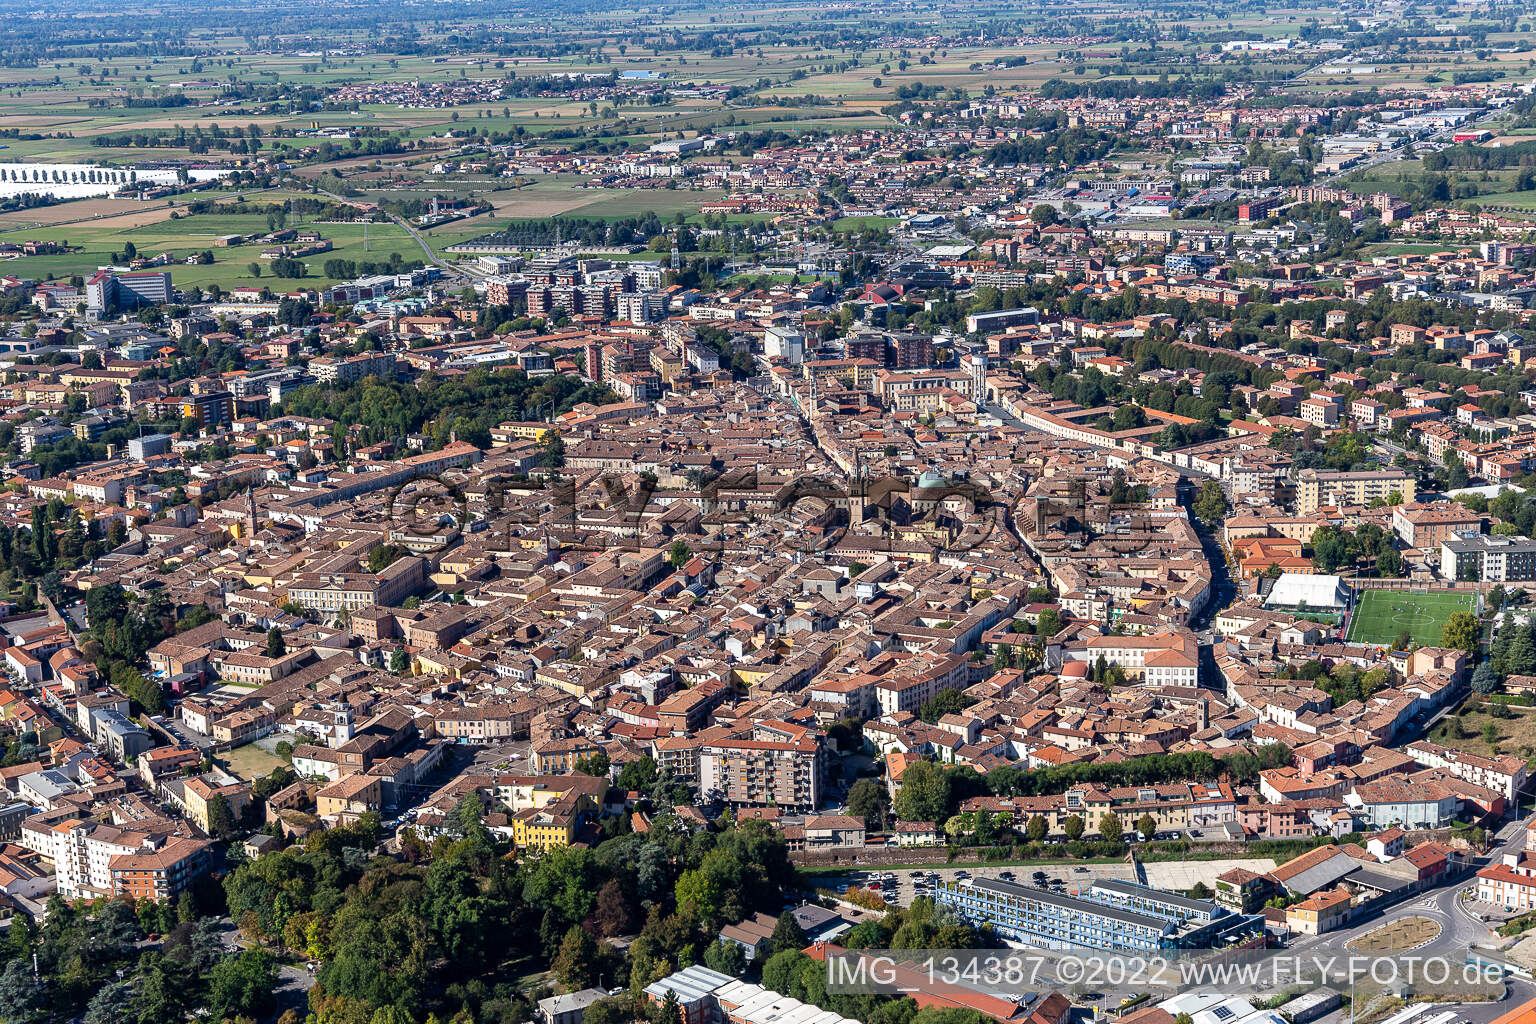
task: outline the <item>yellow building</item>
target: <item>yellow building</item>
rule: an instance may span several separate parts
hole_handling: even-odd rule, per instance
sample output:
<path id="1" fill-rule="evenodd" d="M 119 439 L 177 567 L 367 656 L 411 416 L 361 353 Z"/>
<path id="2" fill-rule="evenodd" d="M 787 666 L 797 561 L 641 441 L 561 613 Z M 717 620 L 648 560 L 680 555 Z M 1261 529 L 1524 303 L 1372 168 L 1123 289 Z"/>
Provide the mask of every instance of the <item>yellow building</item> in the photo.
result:
<path id="1" fill-rule="evenodd" d="M 514 815 L 512 821 L 514 843 L 518 849 L 542 852 L 567 848 L 574 842 L 583 825 L 595 815 L 597 805 L 584 793 L 572 791 L 540 807 L 530 807 Z"/>
<path id="2" fill-rule="evenodd" d="M 184 805 L 186 816 L 206 833 L 210 831 L 209 804 L 219 795 L 225 799 L 232 817 L 237 820 L 241 817 L 250 799 L 249 788 L 242 784 L 216 786 L 203 777 L 194 777 L 183 783 Z"/>
<path id="3" fill-rule="evenodd" d="M 320 817 L 342 823 L 353 820 L 360 815 L 371 811 L 376 812 L 382 808 L 382 783 L 379 777 L 355 774 L 343 778 L 320 790 L 316 795 L 317 813 Z"/>
<path id="4" fill-rule="evenodd" d="M 1293 933 L 1307 935 L 1320 935 L 1342 926 L 1350 919 L 1353 909 L 1353 898 L 1348 891 L 1341 887 L 1336 889 L 1316 893 L 1305 900 L 1286 909 L 1286 924 Z"/>
<path id="5" fill-rule="evenodd" d="M 549 438 L 558 434 L 558 429 L 551 424 L 537 421 L 509 421 L 499 424 L 490 431 L 492 446 L 504 446 L 510 444 L 515 440 L 526 439 L 542 444 Z"/>

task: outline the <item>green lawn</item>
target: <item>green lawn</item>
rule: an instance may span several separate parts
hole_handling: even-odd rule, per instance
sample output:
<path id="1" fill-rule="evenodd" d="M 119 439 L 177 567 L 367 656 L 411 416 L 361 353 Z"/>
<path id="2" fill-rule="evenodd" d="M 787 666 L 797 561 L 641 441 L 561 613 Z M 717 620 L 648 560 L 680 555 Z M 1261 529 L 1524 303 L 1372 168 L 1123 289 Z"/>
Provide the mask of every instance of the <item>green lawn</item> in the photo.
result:
<path id="1" fill-rule="evenodd" d="M 1523 192 L 1513 191 L 1501 193 L 1491 193 L 1477 196 L 1475 201 L 1484 206 L 1508 206 L 1523 209 L 1536 209 L 1536 192 L 1530 191 Z"/>
<path id="2" fill-rule="evenodd" d="M 263 749 L 256 741 L 224 752 L 219 758 L 229 772 L 242 779 L 252 781 L 268 774 L 285 763 L 277 755 Z"/>
<path id="3" fill-rule="evenodd" d="M 87 276 L 98 266 L 109 264 L 125 242 L 132 241 L 141 253 L 152 255 L 170 251 L 178 260 L 167 267 L 177 288 L 215 284 L 225 288 L 267 285 L 278 291 L 300 286 L 296 280 L 275 278 L 270 273 L 270 262 L 259 257 L 264 246 L 256 243 L 217 249 L 213 241 L 222 235 L 266 233 L 266 217 L 243 213 L 235 206 L 226 211 L 195 215 L 143 225 L 103 224 L 76 224 L 10 231 L 7 237 L 61 240 L 79 248 L 69 253 L 19 258 L 8 263 L 6 271 L 39 278 Z M 399 227 L 392 223 L 365 225 L 346 223 L 307 222 L 290 226 L 315 230 L 333 243 L 333 250 L 302 258 L 308 269 L 304 284 L 323 285 L 331 281 L 324 274 L 324 264 L 331 259 L 383 262 L 395 251 L 408 261 L 422 258 L 420 247 Z M 186 265 L 181 259 L 205 249 L 214 252 L 215 263 L 207 265 Z M 252 262 L 263 268 L 259 277 L 249 272 Z"/>
<path id="4" fill-rule="evenodd" d="M 868 229 L 885 229 L 894 227 L 900 223 L 900 218 L 875 216 L 855 216 L 839 218 L 831 223 L 831 229 L 836 232 L 856 232 Z"/>
<path id="5" fill-rule="evenodd" d="M 1360 593 L 1350 619 L 1346 641 L 1353 643 L 1389 645 L 1403 632 L 1408 632 L 1416 643 L 1423 645 L 1438 645 L 1445 622 L 1454 611 L 1474 611 L 1474 596 L 1466 593 L 1368 590 Z"/>

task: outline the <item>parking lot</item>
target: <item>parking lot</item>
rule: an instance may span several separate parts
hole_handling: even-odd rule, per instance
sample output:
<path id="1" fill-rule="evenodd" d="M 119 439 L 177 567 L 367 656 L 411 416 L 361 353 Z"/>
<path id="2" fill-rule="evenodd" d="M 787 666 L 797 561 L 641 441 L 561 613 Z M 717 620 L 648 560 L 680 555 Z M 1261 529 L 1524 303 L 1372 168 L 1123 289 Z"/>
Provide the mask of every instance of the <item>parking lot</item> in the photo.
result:
<path id="1" fill-rule="evenodd" d="M 818 876 L 816 885 L 837 891 L 840 887 L 875 887 L 887 902 L 907 906 L 915 897 L 929 894 L 934 880 L 952 881 L 958 878 L 994 878 L 1071 895 L 1084 890 L 1100 879 L 1137 880 L 1134 868 L 1127 862 L 1065 862 L 1004 866 L 970 864 L 933 868 L 874 867 Z M 1243 867 L 1260 873 L 1274 869 L 1275 862 L 1267 857 L 1229 860 L 1163 862 L 1142 864 L 1149 885 L 1185 891 L 1201 881 L 1208 885 L 1218 875 L 1234 867 Z"/>
<path id="2" fill-rule="evenodd" d="M 1193 888 L 1197 882 L 1212 887 L 1215 877 L 1234 868 L 1243 868 L 1258 873 L 1266 873 L 1276 868 L 1276 860 L 1269 858 L 1248 858 L 1206 861 L 1173 861 L 1144 863 L 1143 867 L 1148 884 L 1160 888 L 1184 891 Z"/>
<path id="3" fill-rule="evenodd" d="M 532 774 L 534 770 L 531 754 L 532 745 L 529 740 L 507 740 L 484 745 L 470 746 L 456 745 L 450 753 L 450 757 L 463 759 L 452 762 L 454 767 L 476 773 L 503 771 L 519 774 Z"/>
<path id="4" fill-rule="evenodd" d="M 1131 866 L 1122 863 L 1085 865 L 1068 863 L 1021 867 L 998 867 L 983 865 L 963 865 L 931 869 L 909 868 L 873 868 L 866 871 L 853 871 L 837 876 L 823 876 L 818 883 L 835 891 L 840 886 L 877 885 L 886 901 L 906 906 L 917 896 L 930 894 L 933 881 L 949 882 L 959 878 L 994 878 L 1071 893 L 1089 886 L 1096 878 L 1116 878 L 1130 880 L 1133 876 Z"/>

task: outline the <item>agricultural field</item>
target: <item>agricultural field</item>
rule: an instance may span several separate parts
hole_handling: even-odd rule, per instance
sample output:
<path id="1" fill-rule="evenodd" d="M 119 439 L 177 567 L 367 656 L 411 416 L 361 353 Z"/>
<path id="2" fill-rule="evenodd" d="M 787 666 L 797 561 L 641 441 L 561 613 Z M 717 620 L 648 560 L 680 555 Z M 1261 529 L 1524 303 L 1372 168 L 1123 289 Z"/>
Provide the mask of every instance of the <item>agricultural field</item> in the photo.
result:
<path id="1" fill-rule="evenodd" d="M 1452 613 L 1459 611 L 1473 612 L 1475 600 L 1472 594 L 1445 592 L 1418 592 L 1366 590 L 1359 594 L 1349 620 L 1346 642 L 1387 646 L 1392 645 L 1401 634 L 1408 633 L 1416 644 L 1431 645 L 1439 643 L 1443 626 Z"/>
<path id="2" fill-rule="evenodd" d="M 124 217 L 34 229 L 29 227 L 0 230 L 0 239 L 33 239 L 68 243 L 71 252 L 21 258 L 2 264 L 11 271 L 46 280 L 88 275 L 101 266 L 110 265 L 129 241 L 146 257 L 171 252 L 177 259 L 167 267 L 177 288 L 216 285 L 224 289 L 246 286 L 268 286 L 281 292 L 289 283 L 269 274 L 270 261 L 261 259 L 259 243 L 217 248 L 215 240 L 225 235 L 265 232 L 268 228 L 264 216 L 231 210 L 142 223 Z M 309 269 L 305 284 L 332 283 L 324 274 L 325 261 L 335 259 L 383 262 L 395 251 L 407 260 L 424 258 L 420 248 L 404 229 L 392 223 L 366 225 L 349 223 L 289 223 L 318 231 L 334 245 L 331 251 L 302 258 Z M 213 264 L 187 265 L 180 261 L 202 251 L 213 251 Z M 263 268 L 260 277 L 250 271 L 253 263 Z"/>
<path id="3" fill-rule="evenodd" d="M 1480 194 L 1475 201 L 1486 207 L 1510 208 L 1520 210 L 1536 210 L 1536 191 L 1527 191 L 1523 192 L 1509 192 L 1486 194 Z"/>

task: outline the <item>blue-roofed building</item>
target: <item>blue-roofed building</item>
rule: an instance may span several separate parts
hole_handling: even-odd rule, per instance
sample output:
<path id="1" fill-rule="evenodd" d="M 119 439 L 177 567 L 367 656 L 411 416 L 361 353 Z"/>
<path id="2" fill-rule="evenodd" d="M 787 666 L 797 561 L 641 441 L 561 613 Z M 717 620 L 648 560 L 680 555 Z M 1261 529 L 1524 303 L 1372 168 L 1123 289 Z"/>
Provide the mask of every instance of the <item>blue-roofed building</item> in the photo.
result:
<path id="1" fill-rule="evenodd" d="M 1099 882 L 1080 895 L 1069 895 L 998 880 L 979 878 L 941 884 L 934 891 L 934 901 L 951 906 L 972 923 L 990 925 L 999 936 L 1045 949 L 1093 948 L 1115 951 L 1144 951 L 1171 948 L 1210 948 L 1244 943 L 1262 935 L 1262 918 L 1232 913 L 1216 903 L 1126 882 Z"/>

